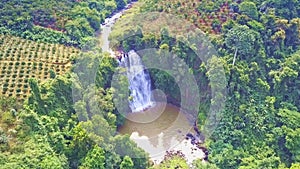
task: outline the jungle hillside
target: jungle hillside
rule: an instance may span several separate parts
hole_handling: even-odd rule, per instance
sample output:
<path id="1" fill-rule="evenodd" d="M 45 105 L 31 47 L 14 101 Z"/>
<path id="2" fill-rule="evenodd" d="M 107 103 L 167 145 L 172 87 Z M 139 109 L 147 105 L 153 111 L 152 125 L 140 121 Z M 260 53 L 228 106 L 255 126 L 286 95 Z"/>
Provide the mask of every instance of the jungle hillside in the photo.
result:
<path id="1" fill-rule="evenodd" d="M 296 0 L 135 0 L 2 0 L 0 4 L 0 169 L 189 169 L 300 169 L 300 1 Z M 147 80 L 151 85 L 151 90 L 156 89 L 164 93 L 164 98 L 168 104 L 181 108 L 182 105 L 197 105 L 196 114 L 186 115 L 191 127 L 198 135 L 200 141 L 196 143 L 205 155 L 190 163 L 185 155 L 180 152 L 168 151 L 160 163 L 153 161 L 151 154 L 136 143 L 130 134 L 121 134 L 121 128 L 129 123 L 124 109 L 120 109 L 118 103 L 133 103 L 134 99 L 131 81 L 123 76 L 117 79 L 119 87 L 114 82 L 116 73 L 126 74 L 126 70 L 122 66 L 122 59 L 126 57 L 135 50 L 145 64 L 147 60 L 154 60 L 154 55 L 161 56 L 162 60 L 158 60 L 152 65 L 165 64 L 179 74 L 155 69 L 147 69 Z M 206 128 L 206 122 L 210 117 L 211 107 L 222 107 L 217 113 L 215 128 L 207 138 L 202 135 Z M 180 36 L 178 32 L 185 33 L 195 29 L 206 41 L 201 47 L 196 45 L 197 38 Z M 111 26 L 109 37 L 110 47 L 115 54 L 102 50 L 103 40 L 100 35 Z M 211 58 L 202 60 L 196 55 L 199 48 L 203 51 L 213 48 L 214 52 Z M 156 20 L 160 16 L 174 16 L 175 19 L 164 21 L 168 24 L 163 27 Z M 193 76 L 193 82 L 181 81 L 188 89 L 182 92 L 179 79 L 186 76 Z M 179 57 L 182 62 L 170 61 L 162 62 L 170 53 Z M 188 140 L 189 133 L 182 133 L 176 128 L 176 132 L 184 135 L 183 140 Z M 213 92 L 213 88 L 221 88 L 224 83 L 223 92 Z M 192 84 L 197 84 L 197 90 L 188 86 Z M 200 95 L 199 100 L 192 99 L 194 95 Z M 183 100 L 181 95 L 185 95 L 191 99 Z M 188 106 L 183 108 L 185 112 L 191 111 Z M 189 70 L 185 74 L 183 62 Z M 141 52 L 151 48 L 154 52 Z M 112 25 L 107 20 L 112 17 Z M 205 48 L 206 42 L 212 45 Z M 121 12 L 117 19 L 113 17 Z"/>

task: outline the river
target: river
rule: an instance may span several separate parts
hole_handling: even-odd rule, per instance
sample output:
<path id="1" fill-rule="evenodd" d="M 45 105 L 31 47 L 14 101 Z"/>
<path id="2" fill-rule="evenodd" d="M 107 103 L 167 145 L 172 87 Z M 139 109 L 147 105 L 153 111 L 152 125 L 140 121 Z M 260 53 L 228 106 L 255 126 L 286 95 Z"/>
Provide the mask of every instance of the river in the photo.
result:
<path id="1" fill-rule="evenodd" d="M 129 9 L 135 2 L 132 2 L 125 6 L 125 8 L 115 13 L 110 17 L 105 19 L 105 21 L 102 25 L 101 23 L 101 44 L 102 52 L 107 52 L 111 54 L 113 56 L 115 55 L 111 48 L 110 49 L 109 42 L 109 36 L 112 31 L 112 28 L 116 21 L 123 15 L 125 11 Z"/>

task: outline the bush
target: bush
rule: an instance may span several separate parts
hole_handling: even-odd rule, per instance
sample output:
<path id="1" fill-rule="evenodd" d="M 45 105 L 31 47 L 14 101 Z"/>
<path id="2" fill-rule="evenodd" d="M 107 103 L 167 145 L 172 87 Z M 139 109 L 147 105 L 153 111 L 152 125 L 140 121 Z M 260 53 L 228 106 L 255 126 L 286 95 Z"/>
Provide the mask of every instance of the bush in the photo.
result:
<path id="1" fill-rule="evenodd" d="M 8 143 L 8 138 L 5 133 L 4 133 L 0 135 L 0 144 L 4 144 Z"/>
<path id="2" fill-rule="evenodd" d="M 12 123 L 16 120 L 15 119 L 11 112 L 7 111 L 3 113 L 2 114 L 1 116 L 2 122 L 9 124 L 8 125 L 14 124 Z"/>
<path id="3" fill-rule="evenodd" d="M 10 34 L 10 30 L 4 27 L 0 27 L 0 34 L 5 34 L 3 35 Z"/>
<path id="4" fill-rule="evenodd" d="M 246 1 L 244 2 L 242 2 L 239 6 L 239 11 L 252 18 L 253 19 L 257 20 L 258 18 L 258 11 L 256 6 L 255 3 Z"/>

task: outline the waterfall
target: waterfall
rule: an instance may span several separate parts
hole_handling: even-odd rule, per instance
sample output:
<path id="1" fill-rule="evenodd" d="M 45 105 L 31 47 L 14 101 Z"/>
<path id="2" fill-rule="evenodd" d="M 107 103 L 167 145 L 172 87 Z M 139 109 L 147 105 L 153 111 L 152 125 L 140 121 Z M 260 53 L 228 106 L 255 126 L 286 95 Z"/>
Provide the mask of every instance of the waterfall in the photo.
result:
<path id="1" fill-rule="evenodd" d="M 131 108 L 132 112 L 138 112 L 142 111 L 147 108 L 153 106 L 152 98 L 151 85 L 151 80 L 148 72 L 144 67 L 144 66 L 140 57 L 135 51 L 131 50 L 127 55 L 125 55 L 121 58 L 120 65 L 126 68 L 127 72 L 127 76 L 129 83 L 130 96 L 129 103 L 129 107 Z"/>

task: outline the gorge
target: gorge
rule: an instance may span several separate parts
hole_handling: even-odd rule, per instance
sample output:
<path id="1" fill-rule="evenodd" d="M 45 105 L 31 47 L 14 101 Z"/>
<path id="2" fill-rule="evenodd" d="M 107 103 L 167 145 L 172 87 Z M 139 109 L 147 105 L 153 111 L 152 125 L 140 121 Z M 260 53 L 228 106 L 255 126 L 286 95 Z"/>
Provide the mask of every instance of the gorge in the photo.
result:
<path id="1" fill-rule="evenodd" d="M 169 152 L 175 151 L 179 151 L 183 153 L 188 163 L 192 163 L 195 159 L 205 159 L 206 154 L 203 151 L 203 149 L 199 148 L 199 142 L 195 143 L 195 138 L 189 136 L 197 135 L 197 133 L 193 128 L 194 122 L 189 121 L 186 116 L 186 113 L 178 107 L 165 102 L 155 102 L 156 93 L 152 93 L 151 80 L 149 73 L 146 67 L 143 65 L 141 57 L 133 50 L 131 50 L 127 53 L 123 52 L 121 56 L 116 57 L 114 51 L 110 48 L 109 43 L 110 43 L 108 38 L 114 24 L 123 14 L 126 10 L 122 10 L 111 17 L 106 19 L 104 24 L 102 26 L 102 32 L 101 36 L 102 42 L 102 50 L 111 54 L 113 57 L 118 58 L 119 66 L 120 66 L 126 69 L 126 75 L 128 79 L 130 95 L 129 94 L 128 102 L 131 112 L 127 114 L 125 122 L 117 131 L 121 134 L 129 134 L 131 139 L 140 147 L 149 153 L 151 159 L 156 165 L 163 161 L 165 155 Z"/>

